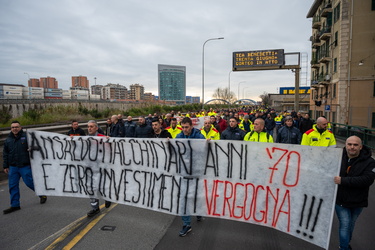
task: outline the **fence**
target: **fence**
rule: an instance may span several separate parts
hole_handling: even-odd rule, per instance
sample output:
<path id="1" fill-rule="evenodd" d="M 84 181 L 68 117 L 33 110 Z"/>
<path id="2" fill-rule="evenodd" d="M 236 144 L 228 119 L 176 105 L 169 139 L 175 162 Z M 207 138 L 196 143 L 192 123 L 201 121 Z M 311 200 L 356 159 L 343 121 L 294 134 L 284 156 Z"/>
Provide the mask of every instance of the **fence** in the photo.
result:
<path id="1" fill-rule="evenodd" d="M 354 126 L 336 123 L 332 123 L 332 131 L 334 134 L 336 138 L 344 140 L 350 136 L 355 135 L 361 138 L 364 145 L 365 145 L 369 147 L 374 150 L 375 148 L 375 129 L 370 129 L 366 127 L 360 126 Z"/>

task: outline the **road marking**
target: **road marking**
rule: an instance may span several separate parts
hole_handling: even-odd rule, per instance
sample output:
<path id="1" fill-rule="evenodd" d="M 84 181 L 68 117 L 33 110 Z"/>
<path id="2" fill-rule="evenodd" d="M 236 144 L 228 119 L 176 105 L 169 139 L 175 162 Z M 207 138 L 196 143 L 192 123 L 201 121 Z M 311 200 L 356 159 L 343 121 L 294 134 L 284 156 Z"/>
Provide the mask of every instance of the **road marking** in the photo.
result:
<path id="1" fill-rule="evenodd" d="M 93 220 L 72 239 L 63 249 L 64 250 L 69 250 L 73 248 L 91 229 L 108 213 L 115 207 L 117 206 L 117 204 L 113 204 L 112 206 L 103 212 Z M 104 205 L 103 203 L 102 207 Z"/>
<path id="2" fill-rule="evenodd" d="M 55 249 L 58 244 L 64 240 L 73 232 L 80 226 L 84 223 L 87 218 L 87 215 L 84 216 L 71 223 L 55 233 L 51 235 L 42 241 L 38 243 L 27 250 L 41 249 L 40 248 L 40 246 L 44 243 L 56 237 L 57 236 L 59 236 L 56 240 L 44 249 L 47 250 L 51 250 Z M 111 208 L 105 210 L 105 212 L 100 215 L 101 217 L 99 218 L 101 218 L 116 206 L 118 204 L 112 204 Z M 100 209 L 104 208 L 105 204 L 100 205 Z"/>
<path id="3" fill-rule="evenodd" d="M 39 246 L 45 242 L 56 237 L 56 236 L 61 235 L 55 241 L 46 248 L 50 250 L 55 248 L 56 245 L 67 237 L 73 231 L 83 223 L 83 220 L 87 218 L 87 216 L 84 216 L 71 223 L 65 227 L 53 234 L 48 237 L 47 238 L 28 249 L 28 250 L 39 249 Z"/>

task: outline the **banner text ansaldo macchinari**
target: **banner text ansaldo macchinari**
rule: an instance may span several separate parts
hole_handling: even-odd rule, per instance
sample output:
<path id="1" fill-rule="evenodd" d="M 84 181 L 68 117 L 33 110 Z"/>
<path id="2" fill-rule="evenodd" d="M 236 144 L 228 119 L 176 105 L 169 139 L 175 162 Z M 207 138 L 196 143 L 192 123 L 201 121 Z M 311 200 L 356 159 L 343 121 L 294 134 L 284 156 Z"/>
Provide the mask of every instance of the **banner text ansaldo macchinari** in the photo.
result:
<path id="1" fill-rule="evenodd" d="M 289 231 L 290 213 L 291 202 L 289 189 L 281 190 L 266 184 L 258 185 L 246 181 L 249 176 L 248 145 L 244 144 L 236 147 L 233 143 L 228 142 L 224 147 L 216 143 L 206 143 L 206 149 L 192 147 L 193 140 L 159 140 L 137 139 L 118 139 L 99 137 L 84 137 L 74 138 L 58 136 L 42 136 L 38 137 L 31 133 L 31 158 L 37 155 L 43 160 L 42 168 L 45 191 L 54 190 L 56 186 L 48 180 L 52 172 L 51 168 L 56 167 L 56 162 L 59 162 L 58 167 L 64 170 L 62 185 L 62 193 L 68 193 L 81 194 L 85 196 L 100 196 L 120 203 L 138 205 L 149 208 L 177 214 L 196 214 L 198 209 L 204 206 L 206 215 L 221 217 L 226 217 L 263 223 L 275 227 L 281 214 L 286 216 L 288 221 L 286 231 Z M 298 184 L 298 175 L 293 183 L 288 183 L 284 180 L 285 186 L 293 187 Z M 200 161 L 204 163 L 199 166 L 195 163 L 196 157 L 201 157 Z M 234 164 L 233 158 L 239 159 L 238 164 Z M 272 185 L 272 178 L 271 173 L 268 183 Z M 206 152 L 203 158 L 198 152 Z M 205 178 L 207 174 L 216 178 Z M 239 181 L 232 180 L 234 175 Z"/>

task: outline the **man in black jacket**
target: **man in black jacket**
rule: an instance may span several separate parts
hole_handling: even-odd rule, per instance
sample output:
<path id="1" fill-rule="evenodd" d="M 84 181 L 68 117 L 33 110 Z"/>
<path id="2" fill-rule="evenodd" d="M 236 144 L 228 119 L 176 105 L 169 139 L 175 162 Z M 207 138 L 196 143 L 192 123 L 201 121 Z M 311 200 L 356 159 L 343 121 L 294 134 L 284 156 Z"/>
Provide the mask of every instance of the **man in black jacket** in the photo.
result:
<path id="1" fill-rule="evenodd" d="M 163 129 L 161 124 L 158 118 L 154 118 L 152 121 L 152 129 L 153 129 L 151 138 L 171 138 L 172 140 L 172 136 L 167 130 Z"/>
<path id="2" fill-rule="evenodd" d="M 8 181 L 11 203 L 11 207 L 2 211 L 5 214 L 11 213 L 15 211 L 20 210 L 20 198 L 19 183 L 21 176 L 26 186 L 27 186 L 34 191 L 34 186 L 28 150 L 27 137 L 26 133 L 22 129 L 21 124 L 17 121 L 13 121 L 11 124 L 11 131 L 6 140 L 4 144 L 3 153 L 3 158 L 4 162 L 3 165 L 4 171 L 8 176 Z M 46 202 L 47 198 L 46 196 L 40 196 L 40 203 L 43 204 Z"/>
<path id="3" fill-rule="evenodd" d="M 243 140 L 246 134 L 246 132 L 238 127 L 238 121 L 236 118 L 232 117 L 229 120 L 229 125 L 226 130 L 223 131 L 221 135 L 221 140 Z"/>
<path id="4" fill-rule="evenodd" d="M 124 137 L 125 133 L 125 129 L 123 125 L 119 120 L 117 115 L 113 115 L 111 118 L 112 123 L 110 133 L 110 137 Z"/>
<path id="5" fill-rule="evenodd" d="M 334 183 L 338 185 L 335 210 L 339 220 L 339 227 L 340 249 L 351 249 L 349 244 L 351 240 L 356 220 L 364 208 L 368 206 L 369 187 L 373 184 L 375 177 L 375 161 L 371 156 L 371 151 L 364 145 L 359 137 L 355 136 L 351 136 L 346 140 L 346 144 L 343 150 L 342 163 L 341 162 L 340 176 L 334 177 Z"/>
<path id="6" fill-rule="evenodd" d="M 73 120 L 71 125 L 71 129 L 68 131 L 67 135 L 72 136 L 84 136 L 86 135 L 83 129 L 79 127 L 78 121 L 74 120 Z"/>
<path id="7" fill-rule="evenodd" d="M 301 132 L 301 134 L 305 134 L 304 133 L 312 128 L 314 123 L 310 118 L 309 114 L 307 112 L 304 117 L 301 120 L 299 124 L 299 128 Z"/>
<path id="8" fill-rule="evenodd" d="M 138 121 L 139 125 L 135 128 L 135 137 L 140 138 L 151 138 L 153 129 L 152 128 L 152 127 L 147 124 L 145 118 L 142 116 L 141 115 L 138 119 Z"/>
<path id="9" fill-rule="evenodd" d="M 284 120 L 285 122 L 285 126 L 281 127 L 278 131 L 276 139 L 277 144 L 278 143 L 297 144 L 299 145 L 301 142 L 301 138 L 302 136 L 299 129 L 294 126 L 293 125 L 293 119 L 291 116 L 287 116 Z"/>
<path id="10" fill-rule="evenodd" d="M 124 122 L 125 132 L 125 137 L 135 137 L 135 130 L 137 126 L 137 124 L 132 120 L 132 116 L 128 116 L 126 121 Z"/>

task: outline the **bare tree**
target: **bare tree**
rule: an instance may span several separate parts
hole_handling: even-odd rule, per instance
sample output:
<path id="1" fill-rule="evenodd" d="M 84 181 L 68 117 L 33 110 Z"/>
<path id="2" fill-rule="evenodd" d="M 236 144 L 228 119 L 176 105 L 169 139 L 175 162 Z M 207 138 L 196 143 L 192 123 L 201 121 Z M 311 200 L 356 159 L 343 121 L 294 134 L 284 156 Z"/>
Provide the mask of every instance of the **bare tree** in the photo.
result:
<path id="1" fill-rule="evenodd" d="M 271 101 L 268 93 L 266 92 L 265 92 L 258 97 L 261 98 L 262 104 L 268 106 L 271 104 Z"/>
<path id="2" fill-rule="evenodd" d="M 214 99 L 222 99 L 230 102 L 231 103 L 236 100 L 235 95 L 234 93 L 227 88 L 217 88 L 213 94 L 212 97 Z"/>

